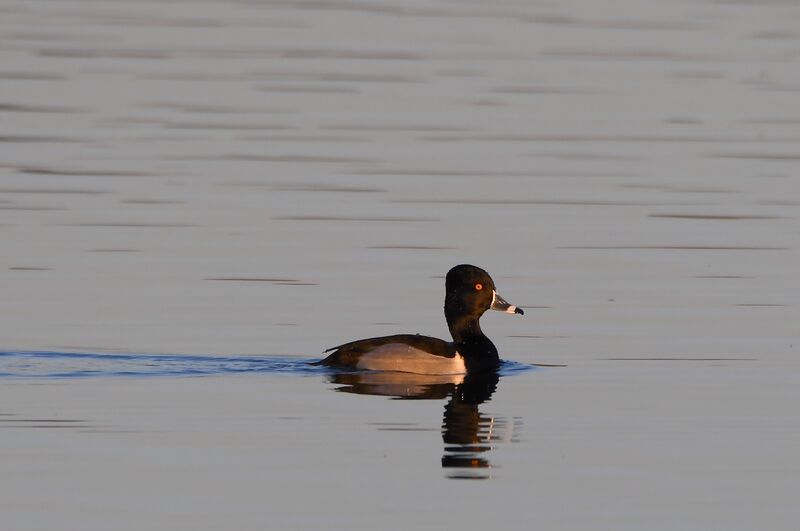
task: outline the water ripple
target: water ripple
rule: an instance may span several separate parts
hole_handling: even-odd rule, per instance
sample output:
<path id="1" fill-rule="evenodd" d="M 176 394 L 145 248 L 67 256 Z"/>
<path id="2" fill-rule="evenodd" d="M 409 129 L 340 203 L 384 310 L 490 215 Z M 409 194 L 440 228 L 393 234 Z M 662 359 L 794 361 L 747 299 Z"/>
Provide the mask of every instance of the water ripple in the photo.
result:
<path id="1" fill-rule="evenodd" d="M 152 376 L 192 376 L 221 374 L 262 372 L 273 373 L 314 374 L 326 371 L 308 364 L 314 360 L 287 356 L 246 357 L 242 356 L 216 356 L 80 353 L 41 351 L 0 351 L 0 378 L 54 378 Z"/>
<path id="2" fill-rule="evenodd" d="M 338 371 L 330 368 L 311 365 L 314 359 L 285 356 L 217 356 L 96 353 L 42 351 L 0 351 L 0 378 L 71 378 L 94 377 L 195 376 L 242 373 L 263 373 L 304 375 L 327 374 Z M 499 376 L 508 376 L 535 369 L 532 365 L 504 360 L 499 371 Z"/>

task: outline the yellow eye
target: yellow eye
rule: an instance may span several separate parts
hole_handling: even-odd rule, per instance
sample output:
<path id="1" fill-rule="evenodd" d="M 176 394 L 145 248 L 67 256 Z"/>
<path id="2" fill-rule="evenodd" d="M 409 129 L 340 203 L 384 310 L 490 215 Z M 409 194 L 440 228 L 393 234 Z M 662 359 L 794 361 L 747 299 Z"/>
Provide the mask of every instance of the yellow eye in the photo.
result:
<path id="1" fill-rule="evenodd" d="M 480 283 L 476 283 L 474 287 L 475 287 L 475 290 L 479 291 L 483 289 L 483 285 Z"/>

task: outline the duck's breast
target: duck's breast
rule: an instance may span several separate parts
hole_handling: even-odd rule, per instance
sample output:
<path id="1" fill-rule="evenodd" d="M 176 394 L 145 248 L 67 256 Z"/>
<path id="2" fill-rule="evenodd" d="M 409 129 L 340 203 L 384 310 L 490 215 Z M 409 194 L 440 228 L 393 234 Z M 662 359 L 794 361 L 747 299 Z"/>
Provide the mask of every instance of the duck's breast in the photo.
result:
<path id="1" fill-rule="evenodd" d="M 463 374 L 467 372 L 463 357 L 457 351 L 453 357 L 447 357 L 436 355 L 403 343 L 389 343 L 374 348 L 367 352 L 361 354 L 356 365 L 358 369 L 404 372 L 420 374 L 438 375 L 455 374 Z"/>

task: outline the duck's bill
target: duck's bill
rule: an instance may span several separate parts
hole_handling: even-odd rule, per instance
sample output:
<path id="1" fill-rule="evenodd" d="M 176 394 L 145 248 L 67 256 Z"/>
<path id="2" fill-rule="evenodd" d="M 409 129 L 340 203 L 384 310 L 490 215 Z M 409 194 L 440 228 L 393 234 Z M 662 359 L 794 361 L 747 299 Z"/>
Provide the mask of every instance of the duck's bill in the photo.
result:
<path id="1" fill-rule="evenodd" d="M 514 314 L 524 314 L 524 311 L 520 308 L 516 306 L 512 305 L 505 300 L 498 294 L 493 290 L 493 299 L 491 304 L 490 309 L 507 313 Z"/>

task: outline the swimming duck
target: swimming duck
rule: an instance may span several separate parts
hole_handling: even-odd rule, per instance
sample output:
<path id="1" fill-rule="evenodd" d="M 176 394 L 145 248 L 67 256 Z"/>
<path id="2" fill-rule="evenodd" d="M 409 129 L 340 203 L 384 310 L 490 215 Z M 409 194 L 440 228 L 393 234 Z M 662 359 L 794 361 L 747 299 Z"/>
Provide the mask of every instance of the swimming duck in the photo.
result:
<path id="1" fill-rule="evenodd" d="M 424 374 L 460 374 L 485 372 L 497 369 L 500 361 L 496 347 L 483 333 L 478 320 L 486 310 L 490 309 L 513 314 L 524 314 L 523 310 L 505 301 L 496 291 L 494 282 L 486 271 L 473 265 L 463 264 L 453 267 L 447 274 L 445 284 L 446 289 L 444 312 L 453 341 L 449 342 L 437 338 L 413 334 L 404 334 L 363 339 L 343 344 L 323 351 L 331 354 L 316 364 L 369 370 L 390 371 Z"/>

